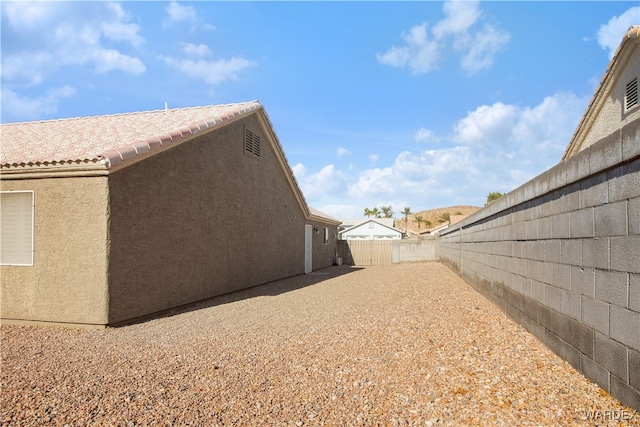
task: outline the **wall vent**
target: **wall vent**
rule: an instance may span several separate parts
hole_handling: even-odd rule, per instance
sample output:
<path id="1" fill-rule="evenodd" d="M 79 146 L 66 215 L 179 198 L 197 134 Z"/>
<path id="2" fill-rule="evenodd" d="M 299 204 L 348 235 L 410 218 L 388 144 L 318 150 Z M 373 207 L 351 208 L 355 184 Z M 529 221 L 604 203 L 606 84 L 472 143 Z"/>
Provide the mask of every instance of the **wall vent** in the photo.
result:
<path id="1" fill-rule="evenodd" d="M 245 129 L 244 142 L 245 151 L 254 155 L 260 158 L 261 143 L 261 139 L 259 135 L 255 133 L 248 129 Z"/>
<path id="2" fill-rule="evenodd" d="M 639 79 L 635 78 L 626 85 L 625 100 L 625 110 L 627 111 L 634 107 L 638 105 L 638 80 Z"/>

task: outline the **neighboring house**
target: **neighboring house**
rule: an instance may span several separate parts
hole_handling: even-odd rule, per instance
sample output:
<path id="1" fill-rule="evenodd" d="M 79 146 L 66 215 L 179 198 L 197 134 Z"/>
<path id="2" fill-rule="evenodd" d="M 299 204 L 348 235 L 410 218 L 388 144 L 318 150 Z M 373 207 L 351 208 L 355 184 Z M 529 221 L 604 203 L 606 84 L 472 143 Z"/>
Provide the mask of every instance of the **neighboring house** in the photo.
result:
<path id="1" fill-rule="evenodd" d="M 334 262 L 338 222 L 307 206 L 262 104 L 255 102 L 2 125 L 0 166 L 2 223 L 1 228 L 1 316 L 4 323 L 25 322 L 95 326 L 113 325 L 229 292 L 330 266 Z"/>
<path id="2" fill-rule="evenodd" d="M 384 224 L 380 220 L 382 219 L 368 219 L 341 232 L 341 240 L 397 240 L 402 238 L 402 231 L 399 230 Z"/>
<path id="3" fill-rule="evenodd" d="M 638 80 L 640 76 L 640 54 L 639 50 L 640 26 L 633 26 L 626 33 L 586 110 L 561 159 L 565 160 L 604 138 L 615 140 L 621 136 L 627 143 L 629 150 L 633 150 L 633 143 L 637 143 L 637 137 L 633 128 L 633 122 L 640 117 L 640 100 L 638 96 Z M 612 126 L 619 130 L 612 134 Z"/>
<path id="4" fill-rule="evenodd" d="M 421 232 L 419 234 L 423 235 L 424 234 L 429 234 L 434 235 L 444 230 L 468 217 L 470 215 L 450 215 L 450 220 L 442 223 L 437 226 Z"/>
<path id="5" fill-rule="evenodd" d="M 338 239 L 342 241 L 342 232 L 357 225 L 361 224 L 370 220 L 370 218 L 361 218 L 357 219 L 346 219 L 342 220 L 340 225 L 338 227 Z M 375 218 L 375 221 L 388 227 L 394 228 L 395 222 L 395 218 Z"/>

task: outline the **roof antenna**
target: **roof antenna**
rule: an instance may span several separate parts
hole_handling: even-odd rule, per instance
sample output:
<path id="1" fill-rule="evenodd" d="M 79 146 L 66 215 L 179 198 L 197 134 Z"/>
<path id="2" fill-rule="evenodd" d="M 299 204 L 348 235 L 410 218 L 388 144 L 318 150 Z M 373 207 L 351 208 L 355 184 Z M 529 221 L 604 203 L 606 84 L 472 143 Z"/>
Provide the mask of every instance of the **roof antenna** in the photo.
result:
<path id="1" fill-rule="evenodd" d="M 165 100 L 164 107 L 165 105 L 165 114 L 169 113 L 168 112 L 168 104 Z"/>

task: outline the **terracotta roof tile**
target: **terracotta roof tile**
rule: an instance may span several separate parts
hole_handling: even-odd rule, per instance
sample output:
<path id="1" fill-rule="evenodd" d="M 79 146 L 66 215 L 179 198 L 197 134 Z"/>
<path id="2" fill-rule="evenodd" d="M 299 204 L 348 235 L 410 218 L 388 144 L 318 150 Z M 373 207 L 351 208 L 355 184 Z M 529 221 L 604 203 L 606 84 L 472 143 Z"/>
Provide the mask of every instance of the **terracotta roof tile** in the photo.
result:
<path id="1" fill-rule="evenodd" d="M 130 113 L 33 122 L 2 124 L 0 128 L 0 169 L 17 167 L 88 162 L 105 162 L 109 166 L 165 146 L 263 107 L 257 100 L 251 102 Z"/>

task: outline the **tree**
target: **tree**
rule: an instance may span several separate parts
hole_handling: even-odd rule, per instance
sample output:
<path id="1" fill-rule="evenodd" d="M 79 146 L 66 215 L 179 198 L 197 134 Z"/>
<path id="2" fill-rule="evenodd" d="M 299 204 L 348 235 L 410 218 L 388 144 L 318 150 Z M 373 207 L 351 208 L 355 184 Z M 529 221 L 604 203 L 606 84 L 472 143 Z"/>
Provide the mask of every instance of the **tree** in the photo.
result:
<path id="1" fill-rule="evenodd" d="M 503 196 L 505 194 L 498 192 L 490 192 L 487 197 L 487 202 L 486 200 L 485 206 L 489 205 L 489 204 Z"/>
<path id="2" fill-rule="evenodd" d="M 410 207 L 405 207 L 401 213 L 405 218 L 405 233 L 407 232 L 408 222 L 408 216 L 412 214 Z"/>
<path id="3" fill-rule="evenodd" d="M 425 220 L 424 222 L 426 227 L 430 227 L 432 224 L 432 222 L 428 220 Z"/>
<path id="4" fill-rule="evenodd" d="M 382 206 L 381 209 L 382 213 L 384 216 L 384 218 L 393 218 L 394 211 L 393 213 L 392 208 L 392 206 Z"/>
<path id="5" fill-rule="evenodd" d="M 379 218 L 381 217 L 379 209 L 376 207 L 374 207 L 371 211 L 371 215 L 375 218 Z"/>
<path id="6" fill-rule="evenodd" d="M 415 222 L 417 222 L 418 226 L 418 231 L 420 231 L 421 225 L 424 221 L 425 223 L 424 217 L 421 215 L 415 215 L 415 219 L 414 217 Z"/>
<path id="7" fill-rule="evenodd" d="M 372 213 L 371 209 L 367 208 L 364 208 L 364 216 L 368 217 L 369 218 L 371 217 Z"/>
<path id="8" fill-rule="evenodd" d="M 449 221 L 448 222 L 448 226 L 452 225 L 451 224 L 450 213 L 448 212 L 444 212 L 443 215 L 442 213 L 438 219 L 438 221 L 441 223 Z"/>

